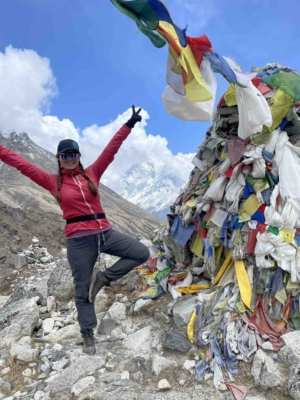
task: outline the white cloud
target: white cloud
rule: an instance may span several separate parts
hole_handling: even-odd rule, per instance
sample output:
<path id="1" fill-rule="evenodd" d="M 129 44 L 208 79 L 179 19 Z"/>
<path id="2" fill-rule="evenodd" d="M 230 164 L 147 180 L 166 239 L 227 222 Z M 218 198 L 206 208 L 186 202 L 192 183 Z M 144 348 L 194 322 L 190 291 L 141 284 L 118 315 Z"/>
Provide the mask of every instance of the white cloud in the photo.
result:
<path id="1" fill-rule="evenodd" d="M 219 14 L 220 6 L 215 4 L 215 0 L 176 0 L 174 2 L 169 0 L 169 8 L 174 18 L 174 22 L 181 28 L 184 28 L 187 24 L 188 28 L 187 33 L 190 36 L 198 36 L 203 34 L 202 28 L 209 23 Z"/>
<path id="2" fill-rule="evenodd" d="M 80 133 L 75 127 L 72 121 L 49 115 L 52 99 L 59 94 L 54 75 L 51 69 L 49 60 L 39 56 L 34 50 L 21 50 L 8 46 L 4 53 L 0 53 L 0 131 L 6 131 L 27 132 L 32 140 L 40 146 L 45 148 L 45 139 L 47 143 L 47 149 L 55 153 L 58 141 L 70 137 L 79 141 L 83 157 L 83 162 L 86 167 L 94 161 L 107 144 L 114 134 L 131 115 L 131 109 L 116 117 L 116 119 L 105 126 L 99 127 L 95 125 L 84 128 Z M 143 161 L 152 153 L 170 167 L 179 178 L 186 181 L 192 166 L 190 162 L 193 154 L 181 154 L 173 155 L 169 149 L 167 139 L 161 136 L 146 133 L 147 120 L 149 116 L 147 112 L 142 110 L 143 121 L 136 126 L 122 146 L 114 161 L 103 177 L 102 182 L 111 188 L 118 191 L 121 187 L 120 182 L 121 175 L 133 165 Z"/>
<path id="3" fill-rule="evenodd" d="M 174 156 L 167 146 L 168 144 L 167 139 L 158 135 L 154 136 L 146 133 L 147 119 L 150 117 L 144 109 L 141 113 L 143 119 L 141 123 L 137 124 L 120 149 L 113 162 L 103 176 L 102 183 L 117 191 L 122 190 L 122 183 L 120 180 L 121 175 L 133 165 L 140 163 L 146 160 L 149 154 L 154 154 L 158 158 L 182 180 L 186 181 L 189 173 L 192 168 L 191 161 L 193 154 L 187 154 L 179 153 Z M 99 153 L 107 144 L 114 134 L 129 118 L 131 114 L 131 108 L 126 111 L 115 120 L 106 126 L 100 127 L 94 125 L 83 130 L 80 142 L 83 157 L 83 161 L 86 165 L 95 160 Z"/>
<path id="4" fill-rule="evenodd" d="M 26 49 L 22 50 L 8 46 L 4 53 L 0 53 L 0 130 L 5 131 L 27 132 L 33 141 L 42 146 L 45 145 L 45 138 L 47 138 L 47 149 L 54 152 L 58 141 L 69 136 L 75 139 L 79 137 L 79 134 L 71 121 L 67 119 L 60 120 L 54 116 L 45 115 L 50 111 L 51 101 L 54 97 L 58 95 L 58 91 L 55 78 L 51 69 L 49 59 L 39 56 L 35 51 Z"/>

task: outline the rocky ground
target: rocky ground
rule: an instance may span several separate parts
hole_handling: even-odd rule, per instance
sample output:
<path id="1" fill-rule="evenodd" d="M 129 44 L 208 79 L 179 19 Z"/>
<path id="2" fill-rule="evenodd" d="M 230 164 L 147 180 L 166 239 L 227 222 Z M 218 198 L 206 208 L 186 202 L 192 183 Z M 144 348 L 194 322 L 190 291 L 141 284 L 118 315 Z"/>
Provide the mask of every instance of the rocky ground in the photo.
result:
<path id="1" fill-rule="evenodd" d="M 191 314 L 190 305 L 194 304 L 195 296 L 184 296 L 175 303 L 169 293 L 152 300 L 139 300 L 133 304 L 132 298 L 141 288 L 141 277 L 136 269 L 109 288 L 102 289 L 96 298 L 95 307 L 99 323 L 95 334 L 97 341 L 97 355 L 86 357 L 82 352 L 77 316 L 73 297 L 74 289 L 64 249 L 55 258 L 40 244 L 39 239 L 34 238 L 30 246 L 17 255 L 18 261 L 6 286 L 6 295 L 0 296 L 0 399 L 62 400 L 73 399 L 86 400 L 125 399 L 129 400 L 140 399 L 150 400 L 177 399 L 184 400 L 197 399 L 201 400 L 216 399 L 278 400 L 291 398 L 300 399 L 299 383 L 300 359 L 300 341 L 297 331 L 284 335 L 285 346 L 277 353 L 260 349 L 253 358 L 239 364 L 240 373 L 233 381 L 227 372 L 223 371 L 225 382 L 248 388 L 246 397 L 236 393 L 236 398 L 223 382 L 217 382 L 213 371 L 207 371 L 202 380 L 195 382 L 195 365 L 199 362 L 201 350 L 192 345 L 187 338 L 186 328 Z M 101 261 L 102 268 L 108 267 L 116 260 L 106 255 Z"/>

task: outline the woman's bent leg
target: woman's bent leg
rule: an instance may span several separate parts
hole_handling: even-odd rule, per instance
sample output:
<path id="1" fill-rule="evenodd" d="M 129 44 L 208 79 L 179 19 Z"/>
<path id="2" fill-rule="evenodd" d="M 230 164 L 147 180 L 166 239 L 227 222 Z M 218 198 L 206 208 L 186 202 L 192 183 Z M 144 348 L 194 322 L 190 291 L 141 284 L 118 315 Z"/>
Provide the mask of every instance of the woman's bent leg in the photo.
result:
<path id="1" fill-rule="evenodd" d="M 118 261 L 105 271 L 105 275 L 109 281 L 114 281 L 121 278 L 129 272 L 135 267 L 142 264 L 148 260 L 149 256 L 149 251 L 147 247 L 137 240 L 112 229 L 110 229 L 102 234 L 101 235 L 101 252 L 115 256 L 121 257 Z"/>

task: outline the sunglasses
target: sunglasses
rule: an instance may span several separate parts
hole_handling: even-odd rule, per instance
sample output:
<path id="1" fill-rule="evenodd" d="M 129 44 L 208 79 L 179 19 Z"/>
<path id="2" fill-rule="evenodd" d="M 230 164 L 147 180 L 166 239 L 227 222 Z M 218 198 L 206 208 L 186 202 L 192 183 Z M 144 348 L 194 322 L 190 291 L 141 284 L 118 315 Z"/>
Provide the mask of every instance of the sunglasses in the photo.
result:
<path id="1" fill-rule="evenodd" d="M 60 153 L 61 159 L 64 161 L 71 160 L 76 161 L 74 160 L 79 160 L 79 159 L 81 155 L 81 154 L 77 152 L 70 153 L 66 152 L 68 153 Z"/>

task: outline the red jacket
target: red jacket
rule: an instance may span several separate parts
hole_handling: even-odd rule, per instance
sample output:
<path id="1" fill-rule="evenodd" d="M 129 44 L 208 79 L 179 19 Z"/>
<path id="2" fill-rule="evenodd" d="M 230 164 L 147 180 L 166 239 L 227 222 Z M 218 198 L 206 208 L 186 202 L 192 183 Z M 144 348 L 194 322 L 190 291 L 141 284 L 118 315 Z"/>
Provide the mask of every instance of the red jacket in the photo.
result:
<path id="1" fill-rule="evenodd" d="M 60 207 L 63 212 L 63 218 L 67 219 L 83 215 L 98 213 L 103 213 L 99 194 L 95 197 L 88 188 L 88 181 L 81 175 L 79 167 L 73 171 L 63 170 L 63 177 L 62 186 L 60 191 L 61 197 Z M 0 145 L 0 160 L 17 169 L 24 175 L 28 177 L 34 182 L 48 191 L 54 196 L 56 195 L 58 186 L 58 178 L 57 174 L 50 174 L 42 170 L 12 151 Z M 113 160 L 120 147 L 131 131 L 125 124 L 114 136 L 94 163 L 87 168 L 86 172 L 90 179 L 98 186 L 101 177 L 109 165 Z M 65 232 L 67 237 L 78 230 L 103 229 L 110 227 L 107 219 L 100 219 L 74 223 L 66 225 Z"/>

